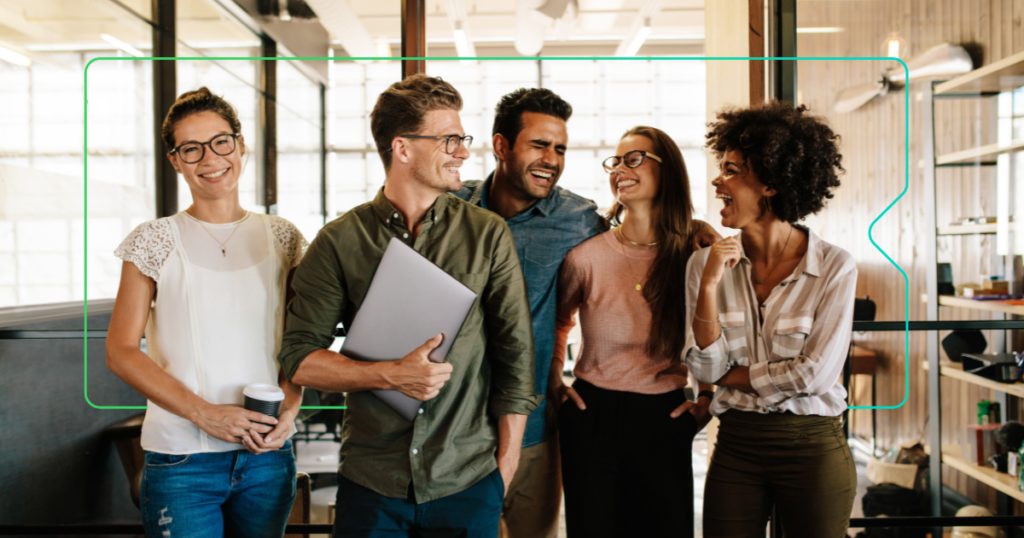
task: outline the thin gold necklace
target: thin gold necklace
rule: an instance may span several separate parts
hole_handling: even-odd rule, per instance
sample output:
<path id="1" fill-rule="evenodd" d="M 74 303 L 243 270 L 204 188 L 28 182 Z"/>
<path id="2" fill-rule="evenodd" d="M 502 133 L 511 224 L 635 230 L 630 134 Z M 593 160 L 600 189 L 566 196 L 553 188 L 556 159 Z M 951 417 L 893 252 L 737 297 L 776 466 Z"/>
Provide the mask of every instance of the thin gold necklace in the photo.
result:
<path id="1" fill-rule="evenodd" d="M 220 246 L 223 257 L 226 257 L 226 245 L 237 231 L 243 221 L 245 221 L 249 215 L 248 210 L 246 213 L 238 222 L 226 240 L 222 242 L 217 239 L 206 227 L 204 223 L 186 210 L 185 213 L 199 224 Z"/>
<path id="2" fill-rule="evenodd" d="M 640 280 L 636 276 L 631 263 L 627 254 L 626 253 L 624 245 L 620 242 L 620 247 L 625 258 L 630 272 L 633 279 L 637 281 L 635 288 L 638 292 L 642 291 L 642 284 Z M 621 238 L 622 237 L 621 226 L 616 229 L 620 231 L 618 232 Z"/>
<path id="3" fill-rule="evenodd" d="M 753 277 L 753 272 L 751 272 L 751 276 L 754 280 L 757 285 L 763 285 L 771 276 L 777 268 L 780 263 L 788 245 L 789 240 L 791 237 L 794 228 L 791 224 L 791 229 L 778 260 L 775 265 L 765 278 L 764 280 L 758 280 Z"/>
<path id="4" fill-rule="evenodd" d="M 620 237 L 635 246 L 642 247 L 651 247 L 659 245 L 657 241 L 650 243 L 644 244 L 635 242 L 625 236 L 623 230 L 622 232 L 623 224 L 618 227 Z"/>

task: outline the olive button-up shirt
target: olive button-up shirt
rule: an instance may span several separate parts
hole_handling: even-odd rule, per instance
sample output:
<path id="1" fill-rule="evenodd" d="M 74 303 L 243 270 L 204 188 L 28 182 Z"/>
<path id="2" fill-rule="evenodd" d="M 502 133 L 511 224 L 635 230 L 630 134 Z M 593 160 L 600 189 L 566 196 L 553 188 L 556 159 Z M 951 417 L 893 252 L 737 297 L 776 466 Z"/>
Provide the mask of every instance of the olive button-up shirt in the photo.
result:
<path id="1" fill-rule="evenodd" d="M 388 242 L 395 236 L 479 294 L 445 360 L 453 365 L 451 377 L 437 397 L 424 403 L 419 416 L 409 423 L 370 392 L 349 393 L 343 426 L 340 473 L 354 482 L 389 498 L 407 498 L 410 482 L 417 504 L 462 491 L 497 468 L 497 415 L 516 414 L 528 415 L 537 407 L 540 397 L 535 395 L 534 342 L 526 287 L 511 232 L 501 217 L 449 195 L 441 195 L 427 213 L 415 239 L 403 217 L 385 197 L 383 188 L 372 202 L 358 206 L 323 228 L 311 245 L 293 278 L 294 299 L 289 303 L 279 362 L 290 380 L 307 355 L 330 346 L 338 323 L 349 327 L 359 309 Z"/>

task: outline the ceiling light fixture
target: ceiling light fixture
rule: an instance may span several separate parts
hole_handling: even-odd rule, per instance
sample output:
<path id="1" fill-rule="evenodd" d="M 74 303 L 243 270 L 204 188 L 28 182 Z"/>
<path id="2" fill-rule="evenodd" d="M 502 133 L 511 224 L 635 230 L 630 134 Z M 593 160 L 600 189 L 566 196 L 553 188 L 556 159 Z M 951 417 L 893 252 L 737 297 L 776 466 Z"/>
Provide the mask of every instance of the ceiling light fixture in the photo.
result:
<path id="1" fill-rule="evenodd" d="M 138 49 L 129 45 L 114 37 L 108 34 L 101 34 L 100 37 L 117 48 L 135 57 L 143 57 L 146 55 Z"/>
<path id="2" fill-rule="evenodd" d="M 819 34 L 836 33 L 840 33 L 845 31 L 845 29 L 841 27 L 804 27 L 802 28 L 797 28 L 797 34 Z"/>
<path id="3" fill-rule="evenodd" d="M 464 64 L 473 64 L 475 60 L 465 59 L 475 56 L 475 49 L 469 41 L 466 33 L 462 26 L 462 21 L 456 21 L 454 32 L 454 41 L 458 55 L 462 58 L 461 62 Z"/>
<path id="4" fill-rule="evenodd" d="M 902 58 L 906 57 L 909 51 L 908 43 L 904 39 L 900 37 L 898 31 L 892 31 L 883 44 L 883 55 L 888 57 L 897 58 Z"/>
<path id="5" fill-rule="evenodd" d="M 633 39 L 623 52 L 622 56 L 628 57 L 635 56 L 651 32 L 650 18 L 645 18 L 643 26 L 639 29 Z"/>
<path id="6" fill-rule="evenodd" d="M 0 59 L 4 60 L 18 66 L 27 67 L 32 66 L 32 60 L 26 56 L 4 47 L 0 45 Z"/>

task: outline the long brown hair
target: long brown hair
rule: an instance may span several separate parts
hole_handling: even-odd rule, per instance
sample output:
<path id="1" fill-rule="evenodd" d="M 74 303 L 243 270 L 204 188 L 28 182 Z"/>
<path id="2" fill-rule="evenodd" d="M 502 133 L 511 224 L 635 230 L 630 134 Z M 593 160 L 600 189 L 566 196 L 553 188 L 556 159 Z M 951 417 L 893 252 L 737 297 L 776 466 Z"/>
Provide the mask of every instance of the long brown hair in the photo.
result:
<path id="1" fill-rule="evenodd" d="M 685 343 L 685 317 L 686 265 L 692 252 L 690 239 L 694 231 L 693 218 L 694 211 L 690 194 L 689 179 L 684 160 L 677 145 L 664 131 L 648 126 L 637 126 L 627 131 L 622 137 L 641 136 L 648 138 L 653 143 L 653 153 L 662 159 L 658 191 L 653 202 L 652 216 L 656 239 L 660 247 L 649 271 L 647 281 L 643 288 L 643 294 L 651 309 L 652 324 L 647 346 L 647 353 L 652 356 L 680 357 Z M 621 214 L 625 208 L 616 200 L 608 214 L 615 223 L 621 222 Z"/>

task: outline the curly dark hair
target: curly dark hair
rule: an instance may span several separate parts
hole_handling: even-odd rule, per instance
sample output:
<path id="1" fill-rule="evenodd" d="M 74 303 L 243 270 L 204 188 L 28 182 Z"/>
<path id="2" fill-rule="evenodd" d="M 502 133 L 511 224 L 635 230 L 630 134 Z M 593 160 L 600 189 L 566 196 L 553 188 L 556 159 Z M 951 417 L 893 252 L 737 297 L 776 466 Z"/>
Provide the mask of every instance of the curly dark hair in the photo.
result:
<path id="1" fill-rule="evenodd" d="M 549 89 L 537 88 L 530 89 L 520 88 L 502 97 L 495 108 L 495 117 L 491 135 L 502 134 L 508 142 L 510 147 L 514 147 L 517 136 L 523 130 L 522 113 L 527 112 L 540 113 L 555 117 L 567 122 L 573 113 L 571 105 Z"/>
<path id="2" fill-rule="evenodd" d="M 776 195 L 769 198 L 770 210 L 781 220 L 788 223 L 797 222 L 825 208 L 825 200 L 833 198 L 832 191 L 840 185 L 837 172 L 846 172 L 841 164 L 842 156 L 839 151 L 840 136 L 834 133 L 823 118 L 810 115 L 806 106 L 794 107 L 790 104 L 773 100 L 759 107 L 749 108 L 726 108 L 716 114 L 717 121 L 708 123 L 707 146 L 720 159 L 730 150 L 739 151 L 762 184 L 777 191 Z"/>

